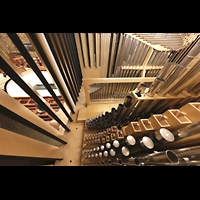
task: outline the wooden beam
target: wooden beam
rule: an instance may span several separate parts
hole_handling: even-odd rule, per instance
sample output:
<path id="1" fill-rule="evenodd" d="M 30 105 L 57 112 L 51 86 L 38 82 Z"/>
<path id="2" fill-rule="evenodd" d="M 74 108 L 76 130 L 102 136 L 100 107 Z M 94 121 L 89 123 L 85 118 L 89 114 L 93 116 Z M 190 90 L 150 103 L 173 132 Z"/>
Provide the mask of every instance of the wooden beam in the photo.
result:
<path id="1" fill-rule="evenodd" d="M 86 101 L 87 105 L 90 105 L 90 99 L 88 87 L 88 83 L 83 81 L 83 85 L 85 93 Z"/>
<path id="2" fill-rule="evenodd" d="M 0 102 L 0 111 L 3 110 L 5 115 L 8 114 L 9 116 L 7 117 L 12 117 L 9 113 L 12 113 L 15 120 L 28 126 L 33 129 L 38 131 L 45 135 L 54 139 L 64 144 L 68 143 L 67 142 L 64 136 L 58 131 L 39 117 L 17 101 L 2 90 L 0 90 L 0 97 L 1 95 Z M 4 110 L 8 111 L 9 112 L 7 114 Z"/>
<path id="3" fill-rule="evenodd" d="M 80 42 L 79 33 L 74 33 L 75 40 L 78 53 L 79 60 L 81 68 L 84 68 L 84 66 L 82 54 L 81 46 Z"/>
<path id="4" fill-rule="evenodd" d="M 81 37 L 82 46 L 83 50 L 83 54 L 85 63 L 85 67 L 89 67 L 89 63 L 88 52 L 87 42 L 86 33 L 80 33 Z"/>
<path id="5" fill-rule="evenodd" d="M 91 84 L 94 83 L 125 83 L 140 82 L 152 82 L 157 78 L 155 77 L 146 77 L 144 78 L 138 77 L 134 78 L 87 78 L 83 79 L 83 83 Z"/>
<path id="6" fill-rule="evenodd" d="M 135 78 L 87 78 L 83 79 L 83 85 L 85 92 L 86 101 L 87 105 L 90 105 L 91 101 L 90 103 L 90 98 L 89 93 L 88 84 L 99 83 L 125 83 L 142 82 L 152 82 L 154 81 L 156 77 L 149 77 L 143 78 L 137 77 Z"/>
<path id="7" fill-rule="evenodd" d="M 88 33 L 88 38 L 89 48 L 90 62 L 91 67 L 95 67 L 94 52 L 94 33 Z"/>
<path id="8" fill-rule="evenodd" d="M 6 130 L 2 128 L 0 128 L 0 133 L 1 131 L 0 138 L 0 156 L 5 156 L 33 158 L 40 158 L 60 160 L 64 158 L 63 157 L 58 147 L 33 139 L 19 134 L 17 134 L 11 131 Z"/>

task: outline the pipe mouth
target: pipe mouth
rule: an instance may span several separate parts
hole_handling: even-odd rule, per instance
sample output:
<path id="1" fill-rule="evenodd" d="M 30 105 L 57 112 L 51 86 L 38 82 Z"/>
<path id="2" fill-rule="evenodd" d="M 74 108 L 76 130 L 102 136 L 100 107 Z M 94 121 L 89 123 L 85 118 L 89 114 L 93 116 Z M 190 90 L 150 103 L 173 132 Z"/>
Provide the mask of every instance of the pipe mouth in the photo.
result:
<path id="1" fill-rule="evenodd" d="M 163 128 L 162 128 L 159 130 L 161 135 L 165 140 L 169 142 L 173 142 L 175 139 L 175 138 L 172 132 L 167 129 Z"/>
<path id="2" fill-rule="evenodd" d="M 132 145 L 131 146 L 135 145 L 136 141 L 134 137 L 130 135 L 128 137 L 127 135 L 127 140 L 128 144 Z"/>
<path id="3" fill-rule="evenodd" d="M 179 162 L 179 160 L 175 153 L 173 151 L 167 150 L 166 153 L 167 157 L 170 161 L 171 162 L 175 164 L 178 164 Z"/>
<path id="4" fill-rule="evenodd" d="M 128 95 L 126 97 L 127 99 L 132 100 L 134 98 L 132 96 Z"/>
<path id="5" fill-rule="evenodd" d="M 114 112 L 116 109 L 113 107 L 111 110 L 111 112 Z"/>
<path id="6" fill-rule="evenodd" d="M 111 144 L 109 143 L 110 142 L 106 143 L 106 148 L 109 149 L 111 148 Z"/>
<path id="7" fill-rule="evenodd" d="M 145 135 L 142 139 L 142 141 L 144 145 L 147 149 L 152 149 L 154 146 L 154 144 L 152 140 L 150 140 L 152 139 L 146 136 Z"/>
<path id="8" fill-rule="evenodd" d="M 120 144 L 118 140 L 114 140 L 113 142 L 113 146 L 116 148 L 117 148 L 121 145 Z"/>
<path id="9" fill-rule="evenodd" d="M 118 162 L 120 164 L 122 164 L 123 163 L 121 159 L 119 159 Z"/>
<path id="10" fill-rule="evenodd" d="M 130 152 L 128 148 L 125 146 L 124 145 L 121 149 L 122 154 L 125 156 L 129 156 Z"/>
<path id="11" fill-rule="evenodd" d="M 108 163 L 111 164 L 113 162 L 110 160 L 108 160 Z"/>
<path id="12" fill-rule="evenodd" d="M 104 151 L 103 153 L 104 157 L 107 157 L 108 155 L 108 151 Z"/>
<path id="13" fill-rule="evenodd" d="M 165 82 L 165 79 L 161 78 L 156 78 L 156 80 L 163 82 Z"/>
<path id="14" fill-rule="evenodd" d="M 141 85 L 140 83 L 140 86 L 145 87 L 147 88 L 148 86 L 146 84 L 142 83 Z"/>
<path id="15" fill-rule="evenodd" d="M 136 157 L 134 161 L 136 165 L 140 165 L 141 164 L 140 160 Z"/>
<path id="16" fill-rule="evenodd" d="M 114 149 L 110 149 L 110 154 L 112 157 L 116 155 L 116 151 Z"/>

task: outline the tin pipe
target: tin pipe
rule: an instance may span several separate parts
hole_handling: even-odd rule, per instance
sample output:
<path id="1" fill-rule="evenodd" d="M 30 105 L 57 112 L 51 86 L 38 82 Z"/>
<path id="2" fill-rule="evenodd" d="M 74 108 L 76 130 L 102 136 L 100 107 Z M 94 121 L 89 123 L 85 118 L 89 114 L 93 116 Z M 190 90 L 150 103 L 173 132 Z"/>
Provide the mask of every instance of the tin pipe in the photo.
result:
<path id="1" fill-rule="evenodd" d="M 132 147 L 131 148 L 127 146 L 123 146 L 121 149 L 122 155 L 126 157 L 128 157 L 132 155 L 133 154 L 140 152 L 148 151 L 152 151 L 153 147 L 154 149 L 154 144 L 152 140 L 149 137 L 145 136 L 143 137 L 137 141 L 137 143 Z"/>
<path id="2" fill-rule="evenodd" d="M 119 158 L 117 158 L 113 160 L 112 163 L 113 166 L 124 166 L 122 164 L 122 160 Z"/>
<path id="3" fill-rule="evenodd" d="M 200 161 L 200 145 L 196 146 L 184 148 L 176 149 L 172 151 L 180 158 L 182 158 L 186 157 L 189 159 L 187 160 L 193 161 L 191 160 L 196 160 Z"/>
<path id="4" fill-rule="evenodd" d="M 188 71 L 190 71 L 190 67 L 189 69 L 188 67 L 193 61 L 192 59 L 191 61 L 191 56 L 194 57 L 199 53 L 199 49 L 200 41 L 198 41 L 199 39 L 199 35 L 187 50 L 187 52 L 190 51 L 179 64 L 180 65 L 183 67 L 178 69 L 180 70 L 175 71 L 177 72 L 173 74 L 174 75 L 170 77 L 168 81 L 165 82 L 169 85 L 165 85 L 160 91 L 160 95 L 164 96 L 166 94 L 170 91 L 172 94 L 177 87 L 178 89 L 179 82 L 184 80 L 185 79 L 184 76 L 188 74 Z M 186 67 L 187 65 L 187 68 Z"/>
<path id="5" fill-rule="evenodd" d="M 128 166 L 140 166 L 141 164 L 140 160 L 136 157 L 133 157 L 129 158 L 121 158 L 121 164 Z"/>
<path id="6" fill-rule="evenodd" d="M 149 88 L 149 91 L 147 92 L 147 96 L 151 97 L 155 96 L 154 95 L 160 87 L 165 81 L 165 79 L 157 77 Z"/>
<path id="7" fill-rule="evenodd" d="M 132 102 L 133 97 L 129 95 L 127 95 L 124 102 L 124 105 L 128 107 L 131 105 L 131 100 Z"/>
<path id="8" fill-rule="evenodd" d="M 139 161 L 145 165 L 177 165 L 181 162 L 182 162 L 173 151 L 168 150 L 166 151 L 155 152 L 151 154 L 149 154 L 147 155 L 142 157 L 138 157 Z"/>
<path id="9" fill-rule="evenodd" d="M 176 139 L 174 142 L 166 144 L 160 145 L 162 146 L 160 146 L 156 148 L 160 150 L 169 149 L 175 149 L 183 147 L 188 147 L 196 145 L 200 145 L 200 121 L 195 123 L 194 123 L 187 126 L 183 128 L 177 130 L 173 132 L 174 135 Z"/>
<path id="10" fill-rule="evenodd" d="M 177 95 L 191 85 L 197 83 L 198 83 L 198 81 L 200 73 L 199 68 L 200 64 L 200 60 L 191 70 L 190 73 L 189 73 L 184 77 L 183 78 L 179 85 L 176 89 L 176 90 L 169 92 L 172 94 Z"/>
<path id="11" fill-rule="evenodd" d="M 175 138 L 172 132 L 165 128 L 162 128 L 154 132 L 150 135 L 149 136 L 152 140 L 154 142 L 155 146 L 159 146 L 158 145 L 167 143 L 172 142 L 176 139 Z"/>

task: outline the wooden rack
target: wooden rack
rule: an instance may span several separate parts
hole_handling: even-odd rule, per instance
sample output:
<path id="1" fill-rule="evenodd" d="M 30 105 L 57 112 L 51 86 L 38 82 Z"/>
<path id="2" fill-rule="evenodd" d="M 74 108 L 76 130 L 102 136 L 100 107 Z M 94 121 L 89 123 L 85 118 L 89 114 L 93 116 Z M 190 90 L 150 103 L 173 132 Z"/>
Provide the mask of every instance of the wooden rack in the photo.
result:
<path id="1" fill-rule="evenodd" d="M 38 107 L 37 109 L 36 102 L 34 100 L 29 97 L 14 97 L 15 99 L 26 107 L 34 113 L 36 114 L 45 121 L 49 121 L 53 119 L 47 112 L 42 113 L 38 112 Z M 58 104 L 56 102 L 52 97 L 44 97 L 44 98 L 49 105 L 53 108 L 55 112 L 59 112 L 58 111 L 60 108 Z M 64 99 L 60 96 L 58 96 L 58 97 L 62 104 L 64 103 Z"/>
<path id="2" fill-rule="evenodd" d="M 99 101 L 97 102 L 91 102 L 90 99 L 89 90 L 88 86 L 89 84 L 98 83 L 128 83 L 141 82 L 139 83 L 148 82 L 153 82 L 155 79 L 155 77 L 139 77 L 135 78 L 91 78 L 83 79 L 83 85 L 85 93 L 86 98 L 86 102 L 88 106 L 89 105 L 92 103 L 99 103 L 97 104 L 101 103 Z M 115 102 L 117 101 L 113 100 L 114 103 L 117 103 Z M 111 103 L 111 101 L 110 101 L 106 103 Z"/>

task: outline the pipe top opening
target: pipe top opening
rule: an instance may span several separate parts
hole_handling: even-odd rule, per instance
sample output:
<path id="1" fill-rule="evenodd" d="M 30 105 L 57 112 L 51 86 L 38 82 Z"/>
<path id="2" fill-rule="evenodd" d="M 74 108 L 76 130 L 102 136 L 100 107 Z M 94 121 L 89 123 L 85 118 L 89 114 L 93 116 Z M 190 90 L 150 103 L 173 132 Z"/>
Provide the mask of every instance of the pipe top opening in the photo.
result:
<path id="1" fill-rule="evenodd" d="M 175 153 L 173 151 L 167 150 L 166 153 L 167 156 L 170 161 L 171 162 L 177 164 L 179 163 L 179 160 Z"/>

